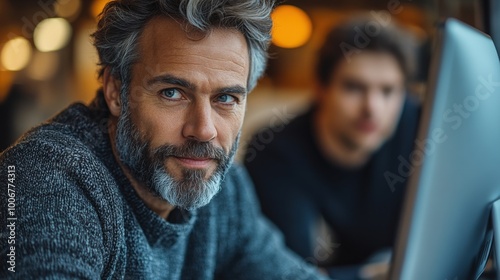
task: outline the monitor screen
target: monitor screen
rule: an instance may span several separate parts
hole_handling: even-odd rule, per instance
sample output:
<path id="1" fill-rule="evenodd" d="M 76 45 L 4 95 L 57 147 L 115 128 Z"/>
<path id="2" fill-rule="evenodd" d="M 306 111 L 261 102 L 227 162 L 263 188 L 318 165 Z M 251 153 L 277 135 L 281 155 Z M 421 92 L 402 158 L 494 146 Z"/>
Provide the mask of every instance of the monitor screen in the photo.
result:
<path id="1" fill-rule="evenodd" d="M 454 19 L 449 19 L 441 26 L 435 50 L 432 55 L 428 89 L 423 108 L 416 147 L 407 160 L 413 164 L 411 169 L 400 168 L 400 174 L 395 175 L 410 177 L 391 269 L 391 279 L 417 280 L 426 279 L 473 279 L 476 258 L 481 252 L 486 235 L 491 204 L 500 197 L 500 63 L 493 43 L 490 37 L 479 31 Z"/>

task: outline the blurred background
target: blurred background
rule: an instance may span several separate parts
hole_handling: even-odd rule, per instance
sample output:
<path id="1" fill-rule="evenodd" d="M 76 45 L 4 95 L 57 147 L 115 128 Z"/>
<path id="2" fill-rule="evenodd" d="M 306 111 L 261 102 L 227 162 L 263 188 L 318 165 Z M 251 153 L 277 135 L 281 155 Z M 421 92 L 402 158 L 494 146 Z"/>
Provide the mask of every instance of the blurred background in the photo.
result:
<path id="1" fill-rule="evenodd" d="M 90 102 L 99 86 L 96 69 L 97 56 L 89 36 L 95 28 L 97 16 L 108 1 L 104 0 L 0 0 L 0 152 L 12 144 L 23 132 L 52 116 L 73 102 Z M 243 130 L 241 145 L 245 147 L 248 137 L 273 121 L 287 122 L 309 106 L 312 98 L 313 74 L 316 53 L 327 31 L 340 21 L 364 12 L 372 13 L 382 21 L 397 21 L 412 33 L 415 39 L 416 70 L 409 90 L 421 100 L 425 98 L 425 85 L 434 29 L 439 20 L 448 17 L 454 17 L 479 28 L 484 18 L 480 1 L 464 0 L 292 0 L 282 2 L 274 12 L 273 44 L 270 49 L 271 58 L 265 76 L 249 97 L 247 114 Z"/>

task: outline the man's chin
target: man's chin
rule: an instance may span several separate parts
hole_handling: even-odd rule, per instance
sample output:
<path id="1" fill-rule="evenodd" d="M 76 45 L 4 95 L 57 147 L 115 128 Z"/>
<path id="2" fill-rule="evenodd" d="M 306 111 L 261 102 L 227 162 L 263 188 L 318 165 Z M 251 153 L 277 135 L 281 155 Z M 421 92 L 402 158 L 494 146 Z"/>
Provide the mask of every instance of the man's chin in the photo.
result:
<path id="1" fill-rule="evenodd" d="M 171 205 L 187 210 L 191 210 L 199 208 L 208 204 L 215 195 L 220 191 L 222 178 L 222 174 L 215 174 L 207 176 L 206 171 L 198 169 L 185 169 L 181 172 L 179 181 L 175 176 L 169 175 L 172 173 L 156 170 L 153 180 L 151 188 L 153 192 Z"/>
<path id="2" fill-rule="evenodd" d="M 376 140 L 378 141 L 373 141 L 363 142 L 359 143 L 358 150 L 364 153 L 364 154 L 368 154 L 370 155 L 378 151 L 381 147 L 383 143 L 383 141 L 382 141 Z"/>
<path id="3" fill-rule="evenodd" d="M 386 140 L 385 137 L 381 136 L 380 133 L 374 133 L 370 135 L 356 134 L 343 140 L 347 145 L 349 147 L 353 150 L 362 151 L 369 154 L 376 152 L 383 144 Z"/>

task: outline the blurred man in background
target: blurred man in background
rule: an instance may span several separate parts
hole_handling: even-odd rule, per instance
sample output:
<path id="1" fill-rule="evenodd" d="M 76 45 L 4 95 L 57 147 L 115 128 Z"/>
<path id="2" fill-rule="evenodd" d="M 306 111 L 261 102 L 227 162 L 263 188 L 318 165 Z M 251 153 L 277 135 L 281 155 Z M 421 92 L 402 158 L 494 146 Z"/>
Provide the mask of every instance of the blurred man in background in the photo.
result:
<path id="1" fill-rule="evenodd" d="M 316 68 L 315 102 L 310 110 L 284 127 L 270 128 L 275 132 L 273 141 L 263 146 L 257 134 L 252 140 L 249 147 L 260 145 L 262 149 L 252 149 L 252 156 L 247 156 L 246 165 L 253 180 L 264 212 L 285 234 L 287 245 L 304 258 L 324 266 L 348 266 L 362 263 L 378 251 L 393 245 L 405 188 L 405 179 L 391 177 L 387 174 L 398 174 L 401 156 L 407 158 L 413 147 L 418 117 L 418 108 L 406 93 L 406 86 L 411 74 L 410 37 L 395 25 L 382 24 L 371 17 L 363 17 L 343 23 L 331 30 L 319 52 Z M 320 219 L 324 220 L 334 234 L 335 243 L 325 242 L 318 233 L 317 225 Z M 329 256 L 325 257 L 325 250 Z"/>

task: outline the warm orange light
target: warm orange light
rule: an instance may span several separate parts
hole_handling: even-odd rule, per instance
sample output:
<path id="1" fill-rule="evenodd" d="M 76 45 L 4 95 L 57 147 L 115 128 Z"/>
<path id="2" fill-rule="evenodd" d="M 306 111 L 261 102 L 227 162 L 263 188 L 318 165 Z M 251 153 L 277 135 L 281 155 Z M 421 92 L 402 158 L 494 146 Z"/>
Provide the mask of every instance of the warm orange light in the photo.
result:
<path id="1" fill-rule="evenodd" d="M 34 31 L 33 36 L 34 43 L 36 47 L 39 51 L 44 52 L 56 51 L 61 49 L 67 45 L 71 37 L 72 31 L 72 27 L 66 19 L 62 18 L 47 18 L 40 22 L 36 27 Z"/>
<path id="2" fill-rule="evenodd" d="M 94 0 L 91 7 L 91 12 L 95 19 L 101 13 L 105 6 L 110 0 Z"/>
<path id="3" fill-rule="evenodd" d="M 58 0 L 54 2 L 54 10 L 56 14 L 60 17 L 66 18 L 70 21 L 71 21 L 75 20 L 78 16 L 81 10 L 81 6 L 82 6 L 81 0 Z"/>
<path id="4" fill-rule="evenodd" d="M 0 50 L 0 61 L 3 66 L 6 70 L 13 71 L 17 71 L 21 70 L 27 66 L 31 58 L 32 53 L 32 49 L 30 44 L 28 40 L 22 37 L 15 37 L 7 42 Z"/>
<path id="5" fill-rule="evenodd" d="M 272 32 L 272 43 L 283 48 L 295 48 L 304 45 L 310 37 L 312 32 L 312 24 L 308 15 L 302 10 L 294 6 L 288 5 L 281 5 L 274 10 L 272 14 L 273 25 Z"/>

